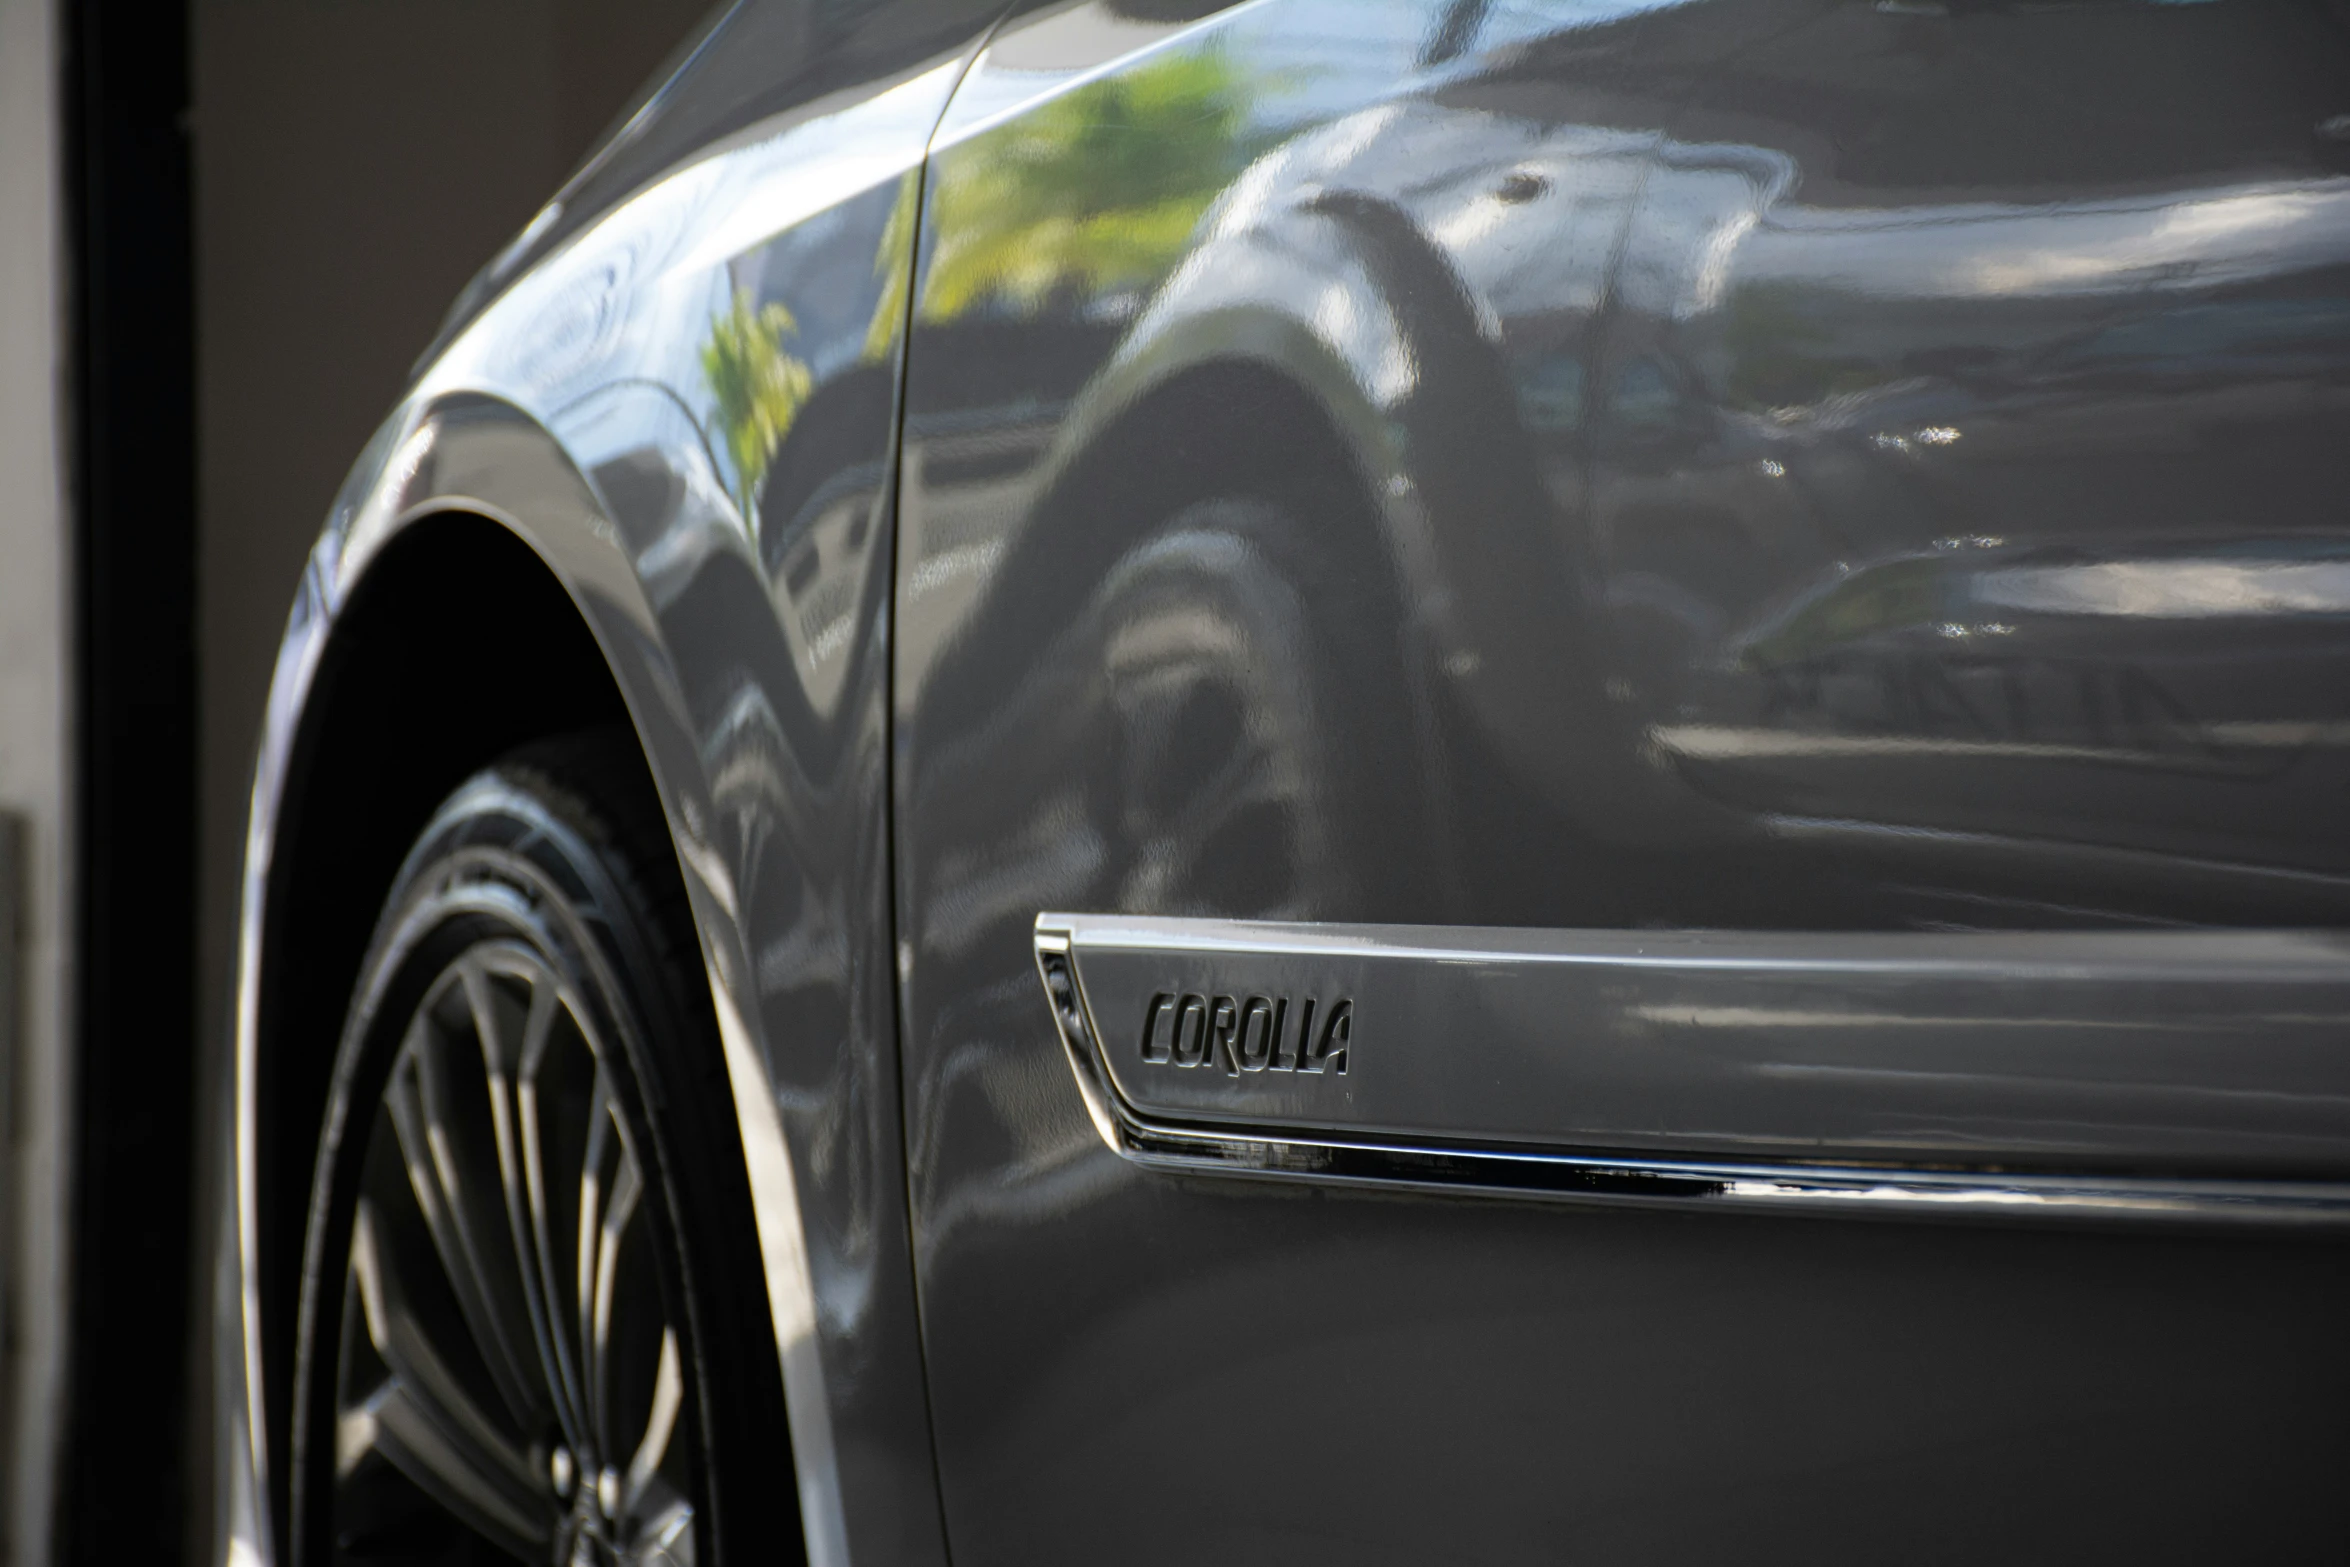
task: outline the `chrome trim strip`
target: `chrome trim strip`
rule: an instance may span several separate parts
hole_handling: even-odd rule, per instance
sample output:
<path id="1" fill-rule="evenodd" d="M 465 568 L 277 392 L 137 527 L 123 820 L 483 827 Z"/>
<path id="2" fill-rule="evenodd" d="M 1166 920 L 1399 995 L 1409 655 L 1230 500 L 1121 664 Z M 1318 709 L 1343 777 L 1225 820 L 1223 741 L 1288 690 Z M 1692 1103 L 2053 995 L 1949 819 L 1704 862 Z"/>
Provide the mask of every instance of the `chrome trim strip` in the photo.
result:
<path id="1" fill-rule="evenodd" d="M 1229 1175 L 1571 1202 L 1919 1219 L 1950 1218 L 2252 1224 L 2321 1229 L 2350 1228 L 2350 1181 L 2014 1169 L 1989 1156 L 1968 1169 L 1940 1159 L 1930 1167 L 1878 1160 L 1740 1159 L 1492 1144 L 1466 1138 L 1379 1134 L 1262 1124 L 1207 1125 L 1137 1108 L 1118 1088 L 1078 957 L 1085 951 L 1158 949 L 1189 956 L 1315 952 L 1376 944 L 1383 953 L 1457 964 L 1541 953 L 1569 939 L 1552 933 L 1451 930 L 1445 943 L 1379 941 L 1406 933 L 1369 927 L 1292 926 L 1043 914 L 1035 925 L 1035 953 L 1040 979 L 1084 1104 L 1105 1146 L 1136 1165 L 1173 1172 Z M 2048 936 L 2057 961 L 2118 939 Z M 1946 958 L 1974 938 L 1917 937 L 1920 953 L 1938 945 Z M 2255 951 L 2264 933 L 2247 933 Z"/>

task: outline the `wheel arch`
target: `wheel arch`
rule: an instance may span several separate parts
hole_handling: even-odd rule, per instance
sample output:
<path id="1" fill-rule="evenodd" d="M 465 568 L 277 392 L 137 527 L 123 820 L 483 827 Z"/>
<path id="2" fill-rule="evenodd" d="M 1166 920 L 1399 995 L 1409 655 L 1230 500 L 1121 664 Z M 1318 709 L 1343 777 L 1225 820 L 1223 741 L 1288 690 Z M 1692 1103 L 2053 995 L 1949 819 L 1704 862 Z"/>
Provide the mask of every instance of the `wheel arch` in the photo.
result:
<path id="1" fill-rule="evenodd" d="M 305 1212 L 336 1040 L 386 889 L 423 826 L 457 783 L 519 745 L 600 724 L 629 723 L 667 818 L 746 1136 L 763 1108 L 781 1154 L 772 1097 L 744 1079 L 765 1057 L 725 988 L 740 942 L 693 846 L 709 819 L 707 788 L 652 609 L 598 495 L 555 438 L 524 411 L 497 399 L 462 394 L 411 403 L 384 426 L 353 472 L 308 563 L 277 660 L 252 787 L 237 938 L 233 1173 L 219 1297 L 242 1331 L 222 1337 L 220 1482 L 232 1539 L 265 1563 L 288 1538 L 286 1453 Z M 753 1202 L 773 1289 L 772 1196 L 753 1180 Z M 791 1400 L 796 1459 L 802 1400 Z M 796 1303 L 770 1301 L 780 1324 Z"/>
<path id="2" fill-rule="evenodd" d="M 351 991 L 374 929 L 381 895 L 436 806 L 465 778 L 519 744 L 626 717 L 619 691 L 584 622 L 553 575 L 516 534 L 480 513 L 448 508 L 418 519 L 385 546 L 334 617 L 311 680 L 279 800 L 259 932 L 252 1111 L 258 1223 L 253 1235 L 270 1448 L 282 1452 L 292 1373 L 291 1337 L 318 1124 Z M 272 1509 L 283 1513 L 281 1476 L 272 1478 Z"/>

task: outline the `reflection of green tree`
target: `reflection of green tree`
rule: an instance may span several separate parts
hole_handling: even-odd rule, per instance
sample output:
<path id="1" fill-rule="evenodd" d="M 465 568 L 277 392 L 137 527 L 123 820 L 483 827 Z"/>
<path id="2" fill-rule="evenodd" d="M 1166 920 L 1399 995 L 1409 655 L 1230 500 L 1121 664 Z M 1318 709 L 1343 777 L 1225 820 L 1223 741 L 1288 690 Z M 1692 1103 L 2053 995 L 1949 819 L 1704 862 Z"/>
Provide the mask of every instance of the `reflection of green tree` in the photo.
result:
<path id="1" fill-rule="evenodd" d="M 876 254 L 875 271 L 883 280 L 883 289 L 869 324 L 864 353 L 868 361 L 879 362 L 887 356 L 889 346 L 905 315 L 914 243 L 919 223 L 919 180 L 910 172 L 902 178 Z"/>
<path id="2" fill-rule="evenodd" d="M 711 335 L 701 352 L 704 376 L 716 400 L 719 419 L 738 480 L 739 500 L 746 518 L 750 516 L 763 475 L 813 388 L 810 368 L 783 346 L 797 329 L 793 317 L 781 303 L 756 304 L 749 289 L 737 289 L 729 310 L 713 318 Z"/>
<path id="3" fill-rule="evenodd" d="M 1028 310 L 1063 290 L 1095 295 L 1153 284 L 1177 257 L 1206 208 L 1244 163 L 1249 94 L 1242 74 L 1217 49 L 1175 55 L 1080 87 L 943 155 L 933 167 L 933 252 L 926 260 L 921 312 L 926 320 L 949 320 L 992 298 Z M 904 265 L 915 225 L 914 202 L 905 192 L 885 234 L 880 263 L 891 272 L 867 347 L 877 351 L 904 312 Z"/>

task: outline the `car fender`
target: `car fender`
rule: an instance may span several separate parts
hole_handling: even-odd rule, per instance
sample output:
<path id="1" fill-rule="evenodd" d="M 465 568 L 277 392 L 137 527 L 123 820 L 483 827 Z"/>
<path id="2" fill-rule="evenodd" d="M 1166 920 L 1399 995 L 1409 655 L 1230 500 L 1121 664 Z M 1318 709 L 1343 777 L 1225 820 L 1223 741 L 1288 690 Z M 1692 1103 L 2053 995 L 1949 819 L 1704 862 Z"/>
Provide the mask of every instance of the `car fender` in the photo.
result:
<path id="1" fill-rule="evenodd" d="M 307 565 L 273 679 L 254 782 L 238 939 L 236 1049 L 236 1290 L 243 1356 L 255 1366 L 261 1351 L 256 1259 L 257 1192 L 255 1187 L 262 943 L 274 831 L 289 793 L 299 788 L 298 736 L 317 669 L 335 637 L 342 610 L 389 545 L 416 522 L 460 511 L 493 521 L 523 540 L 562 586 L 606 657 L 656 781 L 688 892 L 740 1127 L 785 1388 L 804 1519 L 837 1561 L 846 1555 L 842 1506 L 803 1215 L 759 1007 L 743 993 L 753 973 L 732 870 L 712 840 L 714 788 L 683 697 L 685 685 L 647 588 L 598 492 L 553 435 L 521 409 L 489 397 L 446 394 L 412 399 L 383 428 L 351 476 Z M 246 1501 L 231 1528 L 258 1552 L 259 1495 L 268 1467 L 258 1381 L 236 1366 L 232 1385 L 248 1388 L 233 1442 Z"/>

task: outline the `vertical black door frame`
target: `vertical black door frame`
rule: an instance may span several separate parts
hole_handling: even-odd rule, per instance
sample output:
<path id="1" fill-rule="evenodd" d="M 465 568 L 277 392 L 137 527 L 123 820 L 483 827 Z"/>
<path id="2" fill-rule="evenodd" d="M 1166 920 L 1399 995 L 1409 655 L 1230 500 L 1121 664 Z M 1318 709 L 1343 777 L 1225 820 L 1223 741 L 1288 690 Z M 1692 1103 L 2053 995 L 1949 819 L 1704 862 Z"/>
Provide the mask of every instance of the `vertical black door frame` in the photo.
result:
<path id="1" fill-rule="evenodd" d="M 65 1427 L 58 1478 L 55 1559 L 79 1563 L 177 1560 L 185 1553 L 187 1349 L 190 1344 L 196 832 L 196 525 L 188 14 L 175 0 L 59 0 L 66 109 L 64 190 L 70 214 L 78 762 L 75 1100 Z"/>

